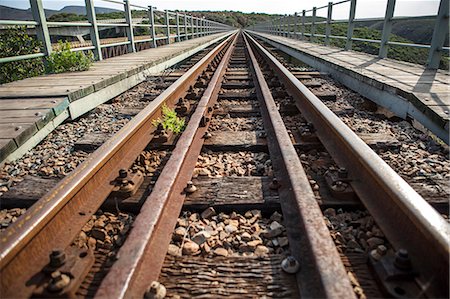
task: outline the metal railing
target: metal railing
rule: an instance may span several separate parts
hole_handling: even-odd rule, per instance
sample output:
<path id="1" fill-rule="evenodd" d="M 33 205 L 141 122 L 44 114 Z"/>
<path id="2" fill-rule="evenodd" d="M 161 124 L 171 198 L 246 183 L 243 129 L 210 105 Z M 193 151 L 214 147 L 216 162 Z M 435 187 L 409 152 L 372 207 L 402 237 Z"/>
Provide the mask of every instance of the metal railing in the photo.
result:
<path id="1" fill-rule="evenodd" d="M 92 50 L 96 60 L 103 60 L 101 48 L 126 45 L 129 53 L 136 52 L 136 44 L 146 42 L 150 42 L 152 47 L 158 47 L 157 41 L 162 40 L 167 44 L 180 41 L 226 31 L 232 29 L 232 27 L 224 24 L 203 18 L 196 17 L 185 13 L 158 10 L 151 6 L 146 7 L 133 4 L 128 0 L 101 0 L 103 1 L 123 5 L 124 8 L 125 22 L 121 23 L 107 23 L 97 20 L 94 4 L 94 0 L 85 0 L 87 22 L 48 22 L 45 15 L 42 0 L 30 0 L 31 10 L 34 21 L 0 20 L 0 26 L 26 26 L 35 28 L 38 40 L 42 42 L 42 51 L 38 53 L 32 53 L 23 55 L 0 58 L 0 63 L 10 62 L 40 57 L 48 57 L 52 52 L 51 36 L 49 32 L 49 27 L 90 27 L 90 34 L 91 45 L 83 47 L 70 49 L 73 51 L 81 51 Z M 99 33 L 100 27 L 124 27 L 127 39 L 121 42 L 102 44 Z M 131 14 L 132 8 L 148 11 L 148 20 L 146 24 L 142 17 L 140 23 L 133 22 Z M 140 27 L 148 28 L 150 32 L 149 38 L 136 40 L 134 36 L 134 29 Z"/>
<path id="2" fill-rule="evenodd" d="M 330 46 L 330 39 L 338 39 L 345 40 L 345 50 L 352 50 L 352 41 L 375 43 L 380 45 L 378 55 L 381 58 L 386 58 L 388 53 L 388 49 L 390 45 L 429 49 L 426 65 L 428 69 L 438 69 L 443 51 L 449 52 L 449 47 L 444 46 L 445 40 L 449 33 L 449 0 L 441 0 L 439 6 L 437 15 L 414 17 L 394 16 L 395 6 L 396 0 L 387 0 L 386 10 L 384 18 L 355 18 L 357 0 L 343 0 L 338 2 L 329 2 L 327 6 L 315 7 L 309 10 L 304 10 L 299 14 L 287 15 L 249 27 L 253 30 L 281 36 L 282 36 L 317 42 L 318 37 L 323 38 L 325 45 Z M 389 40 L 391 34 L 393 22 L 404 20 L 411 20 L 412 18 L 416 19 L 435 18 L 435 23 L 432 37 L 431 44 L 421 44 L 398 42 Z M 383 21 L 383 27 L 380 40 L 354 37 L 353 34 L 356 23 L 370 22 Z M 348 19 L 332 19 L 333 7 L 348 2 L 350 2 Z M 332 24 L 347 23 L 347 32 L 346 36 L 332 35 Z M 317 10 L 327 9 L 327 18 L 318 19 L 317 14 Z M 325 24 L 325 34 L 320 34 L 316 33 L 317 25 Z M 306 27 L 310 27 L 310 31 L 306 32 Z"/>

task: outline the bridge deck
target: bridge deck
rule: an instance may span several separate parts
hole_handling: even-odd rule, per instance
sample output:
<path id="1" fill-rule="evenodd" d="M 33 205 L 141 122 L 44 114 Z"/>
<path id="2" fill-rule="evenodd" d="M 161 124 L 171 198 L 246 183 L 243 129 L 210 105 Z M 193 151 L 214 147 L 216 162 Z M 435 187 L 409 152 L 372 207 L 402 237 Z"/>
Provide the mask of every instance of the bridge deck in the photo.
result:
<path id="1" fill-rule="evenodd" d="M 59 124 L 69 117 L 73 119 L 94 108 L 99 104 L 105 102 L 144 80 L 146 75 L 159 72 L 182 60 L 224 37 L 227 33 L 219 33 L 208 36 L 193 39 L 116 57 L 94 63 L 88 71 L 57 74 L 35 77 L 0 85 L 0 163 L 6 159 L 11 160 L 19 157 L 38 143 Z"/>
<path id="2" fill-rule="evenodd" d="M 441 70 L 426 70 L 424 66 L 390 59 L 381 59 L 374 55 L 353 51 L 347 51 L 340 48 L 324 46 L 309 42 L 257 32 L 252 32 L 264 38 L 285 46 L 292 50 L 299 52 L 310 61 L 314 61 L 319 65 L 326 66 L 325 71 L 330 69 L 337 70 L 336 74 L 348 75 L 355 79 L 379 90 L 386 91 L 409 101 L 407 115 L 419 111 L 425 115 L 437 126 L 448 132 L 450 104 L 450 78 L 448 72 Z M 341 79 L 336 76 L 337 81 Z"/>

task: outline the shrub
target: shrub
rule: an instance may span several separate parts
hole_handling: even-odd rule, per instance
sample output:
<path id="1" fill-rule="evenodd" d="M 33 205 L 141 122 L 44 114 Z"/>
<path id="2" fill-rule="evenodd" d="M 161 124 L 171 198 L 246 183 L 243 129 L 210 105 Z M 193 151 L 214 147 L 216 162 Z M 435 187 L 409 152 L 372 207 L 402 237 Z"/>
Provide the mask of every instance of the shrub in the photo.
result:
<path id="1" fill-rule="evenodd" d="M 153 121 L 153 124 L 156 128 L 161 123 L 164 129 L 164 130 L 171 131 L 176 134 L 178 134 L 182 132 L 185 128 L 185 119 L 183 118 L 179 118 L 176 113 L 173 109 L 169 108 L 165 105 L 163 105 L 162 108 L 162 118 L 163 119 L 159 118 Z"/>
<path id="2" fill-rule="evenodd" d="M 74 52 L 70 51 L 70 43 L 66 42 L 59 41 L 57 51 L 51 53 L 47 60 L 46 69 L 47 73 L 59 73 L 71 71 L 81 71 L 89 69 L 94 59 L 91 51 L 87 56 L 81 51 Z"/>
<path id="3" fill-rule="evenodd" d="M 2 58 L 36 53 L 40 52 L 41 44 L 39 41 L 27 35 L 25 27 L 15 27 L 5 30 L 0 36 L 0 57 Z M 41 58 L 35 58 L 5 63 L 0 64 L 0 84 L 40 75 L 44 73 L 44 64 Z"/>

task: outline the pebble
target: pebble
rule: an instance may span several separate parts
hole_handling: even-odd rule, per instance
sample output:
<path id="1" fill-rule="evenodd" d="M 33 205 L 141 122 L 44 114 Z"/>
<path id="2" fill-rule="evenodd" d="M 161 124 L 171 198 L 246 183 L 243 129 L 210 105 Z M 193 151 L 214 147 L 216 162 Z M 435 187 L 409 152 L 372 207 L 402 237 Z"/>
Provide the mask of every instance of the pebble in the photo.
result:
<path id="1" fill-rule="evenodd" d="M 216 215 L 216 212 L 213 207 L 209 207 L 201 213 L 201 218 L 206 219 L 208 219 L 213 216 Z"/>
<path id="2" fill-rule="evenodd" d="M 181 256 L 181 252 L 179 247 L 173 244 L 169 244 L 168 252 L 166 252 L 170 255 L 175 256 Z"/>
<path id="3" fill-rule="evenodd" d="M 190 241 L 186 241 L 183 246 L 182 253 L 186 255 L 192 255 L 196 254 L 199 250 L 200 249 L 199 245 L 194 242 Z"/>
<path id="4" fill-rule="evenodd" d="M 220 256 L 227 257 L 228 255 L 228 251 L 225 249 L 221 247 L 220 247 L 218 249 L 217 247 L 214 251 L 214 254 L 218 256 Z"/>
<path id="5" fill-rule="evenodd" d="M 379 245 L 383 245 L 385 243 L 383 239 L 377 237 L 373 237 L 366 240 L 368 245 L 371 248 L 369 249 L 373 249 L 379 246 Z"/>
<path id="6" fill-rule="evenodd" d="M 201 217 L 201 214 L 188 212 L 183 212 L 182 216 L 178 219 L 176 227 L 172 236 L 171 244 L 175 246 L 170 249 L 170 252 L 176 252 L 176 248 L 183 248 L 182 255 L 195 255 L 199 254 L 203 256 L 233 256 L 266 255 L 272 252 L 281 253 L 290 251 L 288 247 L 289 243 L 285 229 L 282 223 L 282 215 L 278 212 L 272 214 L 271 219 L 267 218 L 263 218 L 260 210 L 251 210 L 242 214 L 235 212 L 210 215 L 206 218 Z M 185 246 L 191 246 L 195 244 L 192 249 L 186 251 Z M 271 239 L 267 236 L 271 236 L 269 232 L 274 235 Z M 183 235 L 184 239 L 179 237 Z"/>
<path id="7" fill-rule="evenodd" d="M 260 245 L 256 247 L 255 252 L 254 250 L 255 255 L 260 256 L 265 256 L 269 253 L 269 249 L 266 246 Z"/>

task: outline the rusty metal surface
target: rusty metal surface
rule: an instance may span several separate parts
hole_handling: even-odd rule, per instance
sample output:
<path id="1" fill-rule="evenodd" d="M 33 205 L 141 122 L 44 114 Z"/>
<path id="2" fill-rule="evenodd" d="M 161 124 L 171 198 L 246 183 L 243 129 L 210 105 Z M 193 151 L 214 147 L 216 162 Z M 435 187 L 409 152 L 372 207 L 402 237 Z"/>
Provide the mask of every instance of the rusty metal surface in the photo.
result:
<path id="1" fill-rule="evenodd" d="M 162 104 L 166 103 L 169 107 L 174 105 L 178 99 L 183 96 L 188 88 L 197 78 L 215 56 L 227 43 L 231 36 L 215 48 L 152 102 L 74 171 L 27 211 L 28 212 L 2 234 L 0 242 L 0 261 L 1 291 L 2 297 L 28 297 L 33 289 L 27 282 L 49 262 L 49 255 L 53 248 L 66 248 L 84 225 L 97 210 L 114 186 L 108 183 L 117 177 L 118 169 L 123 168 L 127 169 L 152 138 L 153 127 L 152 120 L 160 116 Z"/>
<path id="2" fill-rule="evenodd" d="M 185 195 L 183 191 L 191 176 L 203 144 L 203 136 L 209 126 L 202 126 L 204 119 L 211 116 L 213 109 L 207 109 L 212 107 L 216 101 L 226 67 L 234 47 L 236 35 L 234 39 L 216 70 L 185 130 L 176 145 L 169 160 L 160 175 L 150 195 L 146 200 L 136 220 L 126 242 L 121 248 L 118 254 L 117 260 L 104 280 L 96 294 L 97 298 L 142 298 L 145 291 L 153 280 L 157 280 L 161 269 L 175 224 L 182 207 Z"/>
<path id="3" fill-rule="evenodd" d="M 254 44 L 254 48 L 263 56 L 294 97 L 298 108 L 309 122 L 313 123 L 321 141 L 338 164 L 348 170 L 352 186 L 366 207 L 375 219 L 395 248 L 404 248 L 409 251 L 414 268 L 421 273 L 419 279 L 428 293 L 438 297 L 449 297 L 449 262 L 450 226 L 438 213 L 368 146 L 291 73 L 267 51 L 252 38 L 247 36 Z"/>
<path id="4" fill-rule="evenodd" d="M 322 213 L 312 190 L 305 172 L 287 131 L 281 116 L 255 56 L 246 39 L 247 46 L 255 76 L 255 84 L 259 97 L 262 115 L 266 130 L 272 162 L 277 178 L 280 184 L 280 200 L 285 218 L 292 253 L 300 263 L 301 269 L 297 276 L 301 297 L 328 298 L 355 298 L 354 292 L 342 262 L 323 219 Z"/>

